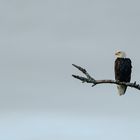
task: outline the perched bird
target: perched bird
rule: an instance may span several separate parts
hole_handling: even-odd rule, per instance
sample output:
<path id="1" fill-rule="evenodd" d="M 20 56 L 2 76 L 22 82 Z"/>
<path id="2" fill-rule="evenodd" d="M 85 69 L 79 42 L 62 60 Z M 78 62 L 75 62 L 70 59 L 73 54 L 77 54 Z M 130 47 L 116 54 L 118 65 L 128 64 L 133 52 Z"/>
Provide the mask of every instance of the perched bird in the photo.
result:
<path id="1" fill-rule="evenodd" d="M 131 74 L 132 70 L 131 60 L 128 58 L 126 58 L 126 56 L 125 52 L 121 51 L 117 51 L 115 54 L 116 58 L 114 66 L 115 76 L 115 80 L 121 82 L 130 82 L 131 78 Z M 119 95 L 124 95 L 126 91 L 127 87 L 128 86 L 122 85 L 117 85 L 117 87 Z"/>

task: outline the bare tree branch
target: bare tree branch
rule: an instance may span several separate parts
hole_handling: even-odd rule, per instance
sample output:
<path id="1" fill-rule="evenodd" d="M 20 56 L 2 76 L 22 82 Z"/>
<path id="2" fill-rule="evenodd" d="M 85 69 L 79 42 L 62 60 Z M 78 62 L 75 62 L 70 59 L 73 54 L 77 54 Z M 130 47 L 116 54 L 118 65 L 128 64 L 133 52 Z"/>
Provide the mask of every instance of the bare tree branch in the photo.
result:
<path id="1" fill-rule="evenodd" d="M 96 80 L 92 77 L 90 75 L 86 70 L 86 69 L 83 68 L 74 64 L 72 64 L 72 65 L 83 73 L 86 77 L 84 77 L 76 75 L 72 75 L 73 77 L 83 82 L 84 84 L 84 82 L 93 84 L 92 87 L 98 84 L 102 84 L 107 83 L 112 84 L 125 85 L 130 87 L 135 88 L 139 90 L 140 90 L 140 85 L 135 82 L 133 83 L 119 82 L 120 81 L 111 80 L 105 79 L 107 80 Z"/>

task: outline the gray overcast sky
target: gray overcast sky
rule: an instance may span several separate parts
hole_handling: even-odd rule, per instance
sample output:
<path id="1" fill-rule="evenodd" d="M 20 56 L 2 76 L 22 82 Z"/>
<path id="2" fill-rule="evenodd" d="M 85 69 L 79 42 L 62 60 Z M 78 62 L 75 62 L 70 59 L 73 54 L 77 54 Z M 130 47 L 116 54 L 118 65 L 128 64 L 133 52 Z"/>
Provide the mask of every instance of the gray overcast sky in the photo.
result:
<path id="1" fill-rule="evenodd" d="M 85 67 L 96 79 L 114 79 L 114 52 L 117 50 L 122 50 L 126 52 L 127 56 L 131 58 L 133 66 L 132 81 L 140 82 L 140 78 L 139 74 L 140 68 L 139 61 L 140 57 L 139 53 L 140 49 L 140 25 L 140 2 L 137 0 L 105 0 L 43 0 L 6 0 L 0 2 L 0 63 L 0 125 L 0 130 L 3 134 L 0 134 L 0 139 L 7 140 L 47 140 L 69 139 L 78 140 L 94 139 L 105 140 L 123 140 L 140 139 L 140 114 L 139 110 L 140 102 L 140 95 L 138 90 L 128 88 L 125 96 L 117 96 L 116 85 L 102 85 L 92 88 L 87 84 L 82 84 L 70 76 L 74 73 L 81 74 L 70 64 L 74 63 Z"/>

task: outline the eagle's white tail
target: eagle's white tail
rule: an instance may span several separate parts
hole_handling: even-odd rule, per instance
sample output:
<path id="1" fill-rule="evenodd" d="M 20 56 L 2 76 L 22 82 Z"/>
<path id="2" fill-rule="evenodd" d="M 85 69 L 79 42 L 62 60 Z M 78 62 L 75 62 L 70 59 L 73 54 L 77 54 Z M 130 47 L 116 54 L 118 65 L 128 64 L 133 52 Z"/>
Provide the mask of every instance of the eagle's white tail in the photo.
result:
<path id="1" fill-rule="evenodd" d="M 127 88 L 127 86 L 121 85 L 117 85 L 118 92 L 120 96 L 125 94 L 125 92 Z"/>

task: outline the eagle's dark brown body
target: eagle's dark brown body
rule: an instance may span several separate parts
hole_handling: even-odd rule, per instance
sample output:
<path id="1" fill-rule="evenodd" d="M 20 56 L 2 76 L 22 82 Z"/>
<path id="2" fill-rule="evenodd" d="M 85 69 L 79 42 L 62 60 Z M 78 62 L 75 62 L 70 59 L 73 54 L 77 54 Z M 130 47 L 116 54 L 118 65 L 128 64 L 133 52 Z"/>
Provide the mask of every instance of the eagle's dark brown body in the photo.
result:
<path id="1" fill-rule="evenodd" d="M 131 60 L 128 58 L 117 58 L 115 61 L 115 80 L 122 82 L 130 82 L 131 78 L 131 68 L 132 68 L 131 64 Z"/>
<path id="2" fill-rule="evenodd" d="M 131 78 L 131 70 L 132 72 L 131 68 L 132 70 L 131 60 L 128 58 L 117 58 L 115 61 L 115 68 L 114 66 L 115 74 L 115 80 L 122 82 L 130 82 Z M 124 94 L 126 90 L 127 87 L 125 86 L 121 86 L 125 89 L 124 90 L 122 94 Z"/>

